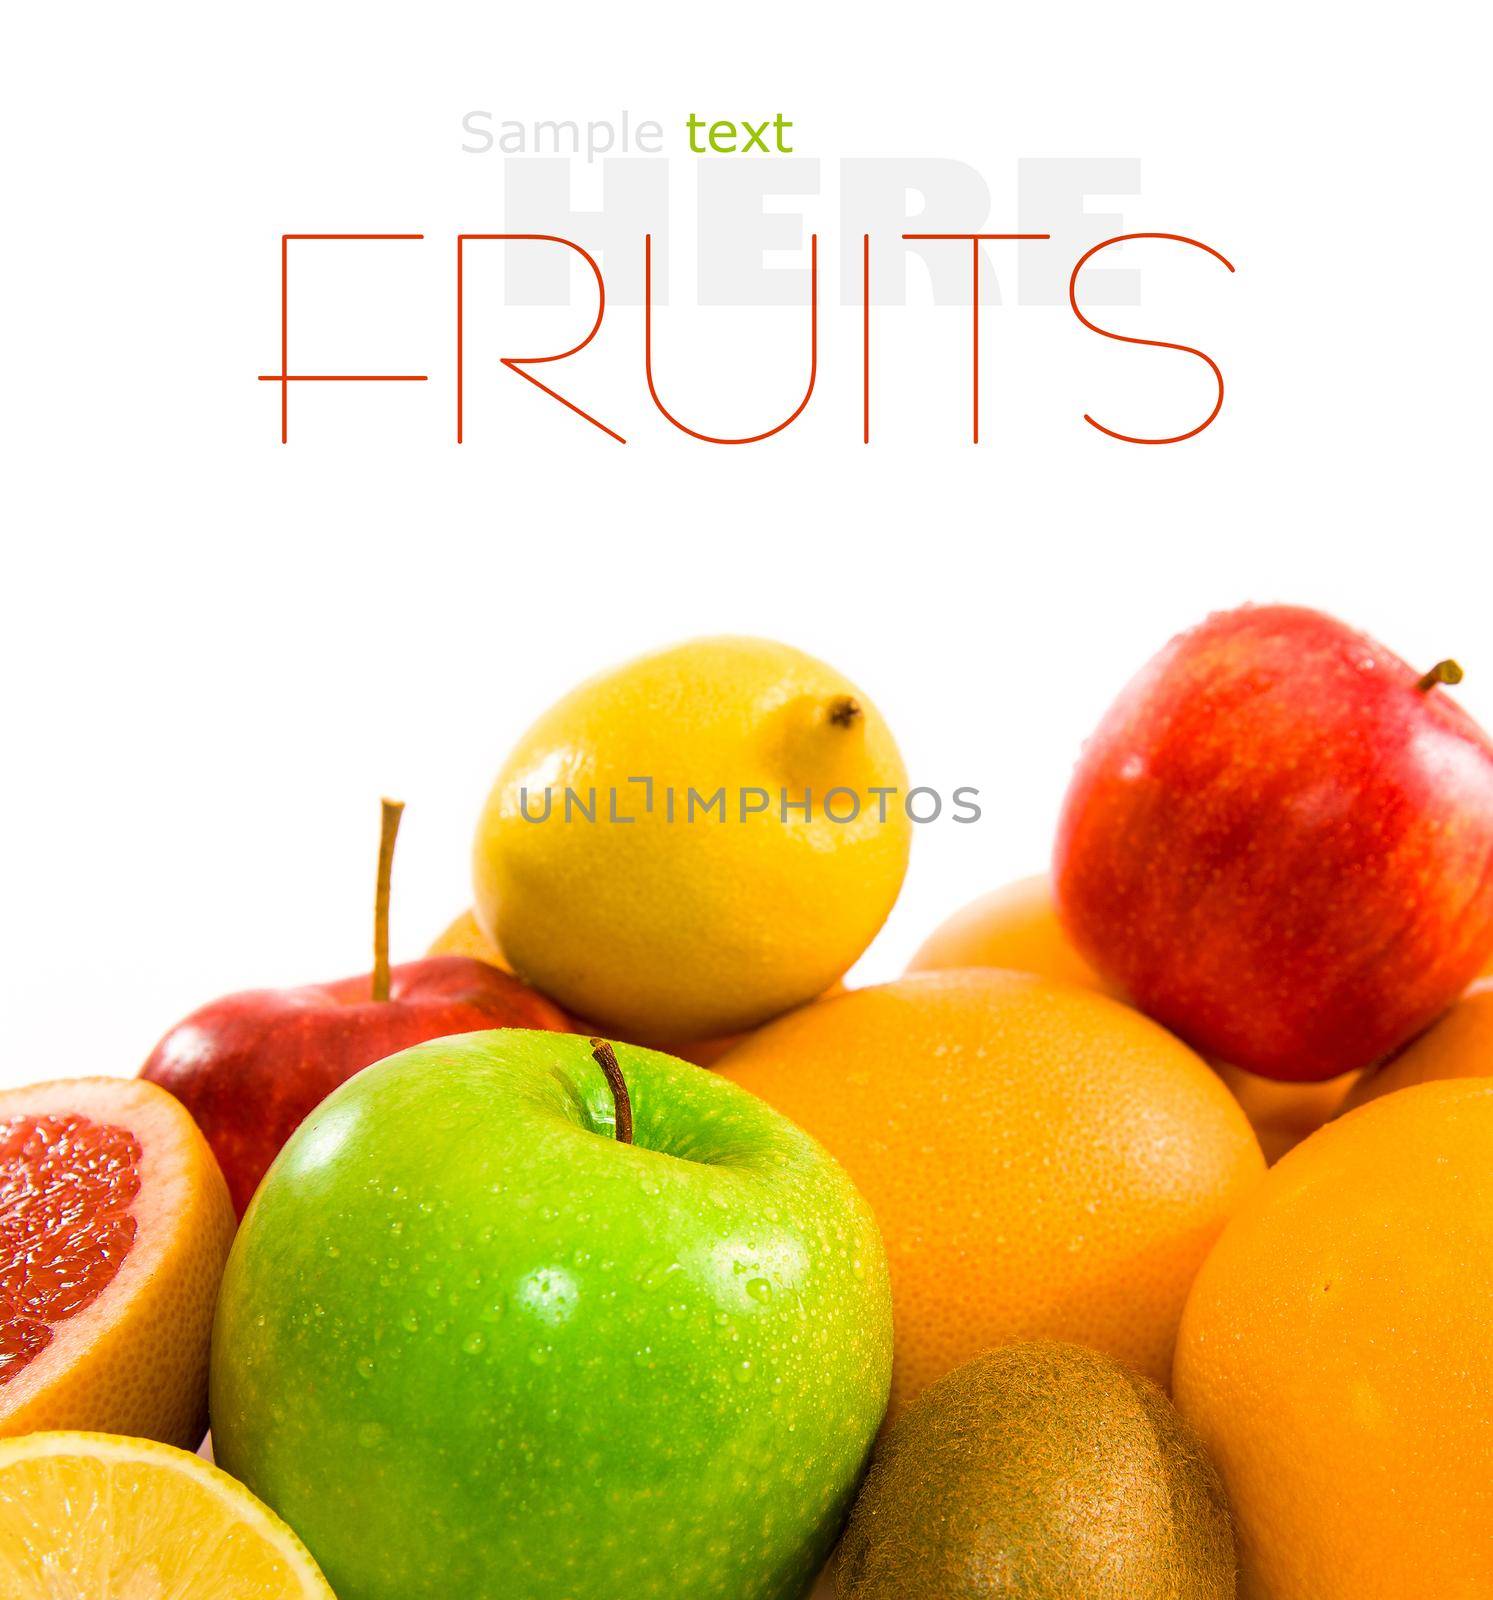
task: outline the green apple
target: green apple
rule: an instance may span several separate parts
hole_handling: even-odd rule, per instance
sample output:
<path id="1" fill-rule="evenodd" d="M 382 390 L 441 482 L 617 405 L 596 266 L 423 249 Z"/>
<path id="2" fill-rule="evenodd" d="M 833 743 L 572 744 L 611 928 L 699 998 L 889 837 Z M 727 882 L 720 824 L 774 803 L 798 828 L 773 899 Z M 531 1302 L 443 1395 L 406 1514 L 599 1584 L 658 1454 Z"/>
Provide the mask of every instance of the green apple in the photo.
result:
<path id="1" fill-rule="evenodd" d="M 342 1600 L 787 1600 L 805 1593 L 839 1532 L 887 1403 L 893 1343 L 886 1259 L 872 1215 L 843 1170 L 809 1136 L 757 1098 L 704 1070 L 650 1050 L 617 1046 L 614 1067 L 581 1036 L 502 1029 L 424 1043 L 365 1070 L 329 1096 L 286 1145 L 247 1211 L 224 1277 L 214 1336 L 211 1405 L 217 1458 L 297 1529 Z"/>

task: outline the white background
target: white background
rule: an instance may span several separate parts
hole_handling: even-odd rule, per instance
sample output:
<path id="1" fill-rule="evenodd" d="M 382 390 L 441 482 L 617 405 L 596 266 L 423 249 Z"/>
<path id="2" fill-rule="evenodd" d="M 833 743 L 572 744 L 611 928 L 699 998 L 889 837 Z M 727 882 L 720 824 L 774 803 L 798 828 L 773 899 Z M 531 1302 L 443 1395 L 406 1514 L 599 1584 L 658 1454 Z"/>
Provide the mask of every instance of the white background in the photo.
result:
<path id="1" fill-rule="evenodd" d="M 1377 8 L 1164 5 L 897 9 L 288 5 L 27 7 L 8 21 L 4 96 L 4 490 L 0 1082 L 133 1069 L 176 1017 L 226 989 L 338 977 L 365 966 L 379 794 L 409 802 L 396 879 L 395 956 L 414 956 L 466 902 L 469 830 L 509 742 L 550 699 L 597 666 L 688 635 L 737 630 L 783 637 L 842 666 L 890 718 L 917 783 L 982 788 L 983 823 L 920 829 L 904 899 L 862 970 L 893 974 L 932 925 L 969 896 L 1044 864 L 1054 812 L 1080 741 L 1128 674 L 1175 630 L 1245 598 L 1314 602 L 1359 623 L 1419 664 L 1455 652 L 1469 669 L 1464 703 L 1493 717 L 1486 495 L 1486 44 L 1459 34 L 1471 13 L 1431 4 L 1390 25 Z M 1085 409 L 1138 433 L 1191 425 L 1212 398 L 1197 362 L 1095 339 L 1065 309 L 1012 304 L 1004 245 L 990 255 L 1004 303 L 985 307 L 984 444 L 967 443 L 967 307 L 934 308 L 915 270 L 911 305 L 879 314 L 877 439 L 859 442 L 859 317 L 827 275 L 820 388 L 802 422 L 770 443 L 728 451 L 674 434 L 647 402 L 637 311 L 611 309 L 600 340 L 552 379 L 630 436 L 622 449 L 495 366 L 497 353 L 561 348 L 581 312 L 503 310 L 469 354 L 473 429 L 460 450 L 451 438 L 455 234 L 504 228 L 501 160 L 462 155 L 461 115 L 477 107 L 513 119 L 649 117 L 664 123 L 675 192 L 673 305 L 660 315 L 660 354 L 682 413 L 725 430 L 777 421 L 800 388 L 803 310 L 699 310 L 693 303 L 686 115 L 793 118 L 798 151 L 823 162 L 823 199 L 793 201 L 837 262 L 836 163 L 845 156 L 945 156 L 978 168 L 993 193 L 988 229 L 1014 229 L 1016 161 L 1046 155 L 1138 158 L 1141 193 L 1089 202 L 1124 225 L 1199 236 L 1231 257 L 1235 277 L 1196 253 L 1146 246 L 1141 307 L 1095 314 L 1116 328 L 1201 344 L 1224 367 L 1229 393 L 1220 422 L 1187 445 L 1149 449 L 1111 443 L 1084 425 Z M 297 231 L 423 231 L 426 241 L 307 264 L 292 367 L 429 372 L 427 385 L 302 385 L 292 393 L 292 444 L 278 442 L 278 307 L 278 237 Z"/>

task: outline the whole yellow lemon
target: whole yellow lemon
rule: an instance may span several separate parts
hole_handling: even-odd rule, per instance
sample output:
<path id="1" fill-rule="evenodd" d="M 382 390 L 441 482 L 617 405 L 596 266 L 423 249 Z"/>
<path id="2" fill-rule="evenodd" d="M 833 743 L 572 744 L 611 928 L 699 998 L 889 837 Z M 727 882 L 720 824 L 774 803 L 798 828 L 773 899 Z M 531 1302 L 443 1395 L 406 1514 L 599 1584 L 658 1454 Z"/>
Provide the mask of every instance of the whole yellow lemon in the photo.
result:
<path id="1" fill-rule="evenodd" d="M 855 962 L 879 929 L 900 891 L 910 846 L 906 775 L 894 738 L 866 695 L 829 666 L 789 646 L 755 638 L 719 637 L 684 643 L 598 675 L 563 698 L 530 727 L 500 772 L 479 822 L 474 850 L 474 907 L 479 926 L 520 975 L 570 1010 L 622 1035 L 685 1041 L 747 1029 L 820 995 Z"/>

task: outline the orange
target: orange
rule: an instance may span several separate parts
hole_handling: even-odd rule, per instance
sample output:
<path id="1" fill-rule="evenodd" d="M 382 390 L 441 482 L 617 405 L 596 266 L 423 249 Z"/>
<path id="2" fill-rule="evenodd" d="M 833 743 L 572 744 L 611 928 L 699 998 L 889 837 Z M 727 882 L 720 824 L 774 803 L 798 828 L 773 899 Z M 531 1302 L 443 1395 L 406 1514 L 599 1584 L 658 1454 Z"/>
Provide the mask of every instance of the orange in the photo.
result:
<path id="1" fill-rule="evenodd" d="M 1002 1342 L 1045 1337 L 1091 1345 L 1161 1382 L 1167 1378 L 1178 1319 L 1192 1278 L 1224 1223 L 1265 1170 L 1258 1145 L 1237 1103 L 1203 1062 L 1165 1030 L 1118 1002 L 1087 990 L 1004 971 L 969 969 L 913 976 L 818 1003 L 760 1030 L 727 1055 L 718 1070 L 763 1097 L 815 1136 L 845 1165 L 877 1216 L 889 1252 L 896 1330 L 892 1415 L 946 1371 Z"/>
<path id="2" fill-rule="evenodd" d="M 1076 950 L 1059 923 L 1046 874 L 1026 878 L 981 896 L 952 915 L 925 940 L 908 965 L 908 973 L 968 967 L 996 967 L 1033 973 L 1111 993 L 1115 992 Z"/>
<path id="3" fill-rule="evenodd" d="M 87 1079 L 0 1092 L 0 1437 L 59 1427 L 125 1432 L 195 1449 L 205 1433 L 209 1344 L 216 1293 L 236 1223 L 226 1184 L 208 1145 L 183 1107 L 163 1089 L 141 1080 Z"/>
<path id="4" fill-rule="evenodd" d="M 1121 997 L 1083 958 L 1061 928 L 1046 874 L 1018 881 L 980 897 L 949 918 L 924 942 L 907 967 L 910 972 L 981 966 L 1002 967 L 1078 984 Z M 1267 1160 L 1272 1163 L 1336 1112 L 1356 1075 L 1348 1075 L 1322 1083 L 1291 1084 L 1274 1082 L 1220 1063 L 1210 1063 L 1242 1106 L 1256 1132 Z"/>
<path id="5" fill-rule="evenodd" d="M 752 1035 L 749 1031 L 689 1043 L 657 1044 L 651 1046 L 703 1067 L 714 1067 L 731 1051 Z M 847 992 L 843 981 L 836 981 L 819 1000 L 808 1002 L 812 1006 Z"/>
<path id="6" fill-rule="evenodd" d="M 1211 1448 L 1225 1479 L 1240 1531 L 1243 1600 L 1486 1600 L 1493 1592 L 1493 1412 L 1493 1081 L 1423 1084 L 1386 1097 L 1322 1128 L 1284 1158 L 1229 1225 L 1197 1279 L 1183 1317 L 1175 1368 L 1176 1402 Z"/>
<path id="7" fill-rule="evenodd" d="M 0 1592 L 9 1600 L 59 1600 L 63 1595 L 121 1600 L 335 1600 L 312 1559 L 289 1528 L 242 1485 L 202 1459 L 153 1441 L 79 1432 L 44 1432 L 0 1442 Z"/>
<path id="8" fill-rule="evenodd" d="M 458 954 L 476 958 L 509 973 L 512 969 L 502 952 L 478 926 L 473 911 L 467 910 L 454 919 L 430 945 L 426 955 Z"/>
<path id="9" fill-rule="evenodd" d="M 1345 1095 L 1362 1075 L 1354 1072 L 1321 1082 L 1285 1082 L 1262 1078 L 1237 1067 L 1215 1062 L 1213 1068 L 1237 1099 L 1254 1128 L 1268 1163 L 1273 1164 L 1338 1112 Z"/>
<path id="10" fill-rule="evenodd" d="M 1493 1077 L 1493 979 L 1485 978 L 1474 984 L 1451 1010 L 1380 1069 L 1363 1075 L 1342 1103 L 1345 1111 L 1397 1090 L 1421 1083 L 1439 1080 Z"/>

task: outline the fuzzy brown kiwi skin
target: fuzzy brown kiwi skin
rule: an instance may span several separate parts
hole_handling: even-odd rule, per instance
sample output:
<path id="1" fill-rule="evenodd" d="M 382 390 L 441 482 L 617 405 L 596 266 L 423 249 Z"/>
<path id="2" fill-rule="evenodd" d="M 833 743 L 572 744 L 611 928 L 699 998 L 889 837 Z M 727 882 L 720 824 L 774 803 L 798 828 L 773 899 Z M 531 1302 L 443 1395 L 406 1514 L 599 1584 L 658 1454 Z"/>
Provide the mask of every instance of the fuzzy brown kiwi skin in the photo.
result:
<path id="1" fill-rule="evenodd" d="M 930 1386 L 882 1439 L 855 1506 L 836 1564 L 835 1583 L 843 1600 L 1235 1600 L 1235 1537 L 1222 1483 L 1201 1442 L 1155 1385 L 1101 1354 L 1072 1345 L 1039 1341 L 1007 1346 L 965 1364 Z"/>

